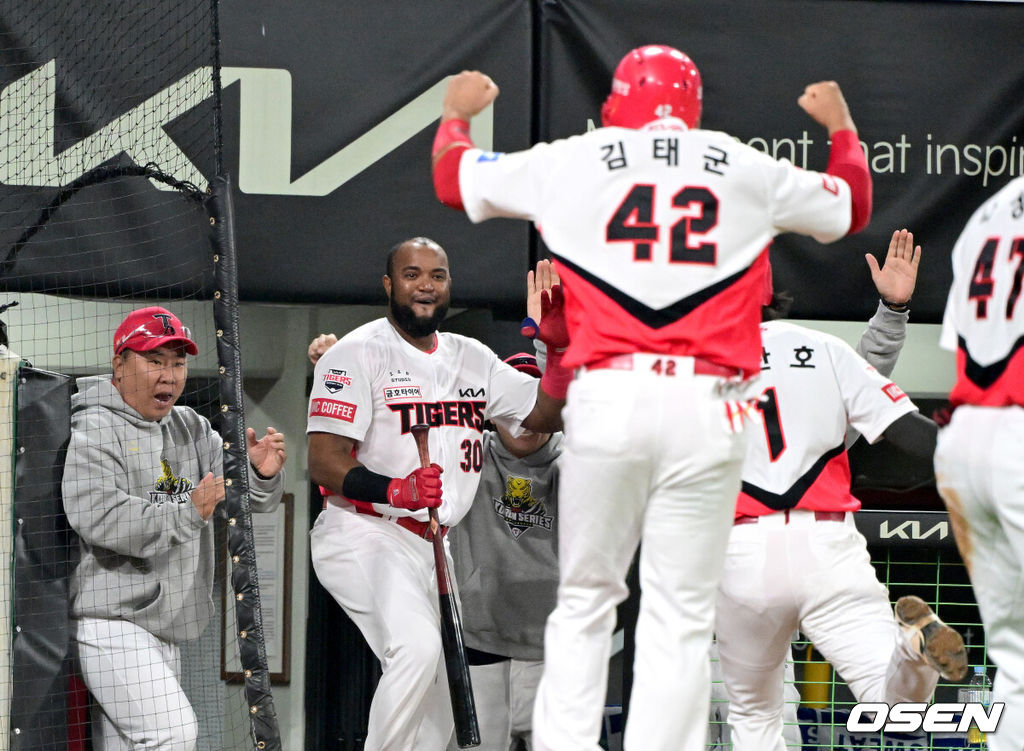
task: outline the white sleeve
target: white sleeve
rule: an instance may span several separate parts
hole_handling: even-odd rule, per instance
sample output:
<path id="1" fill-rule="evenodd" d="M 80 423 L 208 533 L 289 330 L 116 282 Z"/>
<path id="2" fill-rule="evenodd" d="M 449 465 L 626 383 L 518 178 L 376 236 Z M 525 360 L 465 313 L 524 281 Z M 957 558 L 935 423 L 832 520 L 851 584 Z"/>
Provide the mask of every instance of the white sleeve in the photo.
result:
<path id="1" fill-rule="evenodd" d="M 461 156 L 459 172 L 460 191 L 467 216 L 472 222 L 477 223 L 492 218 L 502 217 L 535 220 L 539 213 L 539 203 L 551 145 L 541 143 L 526 151 L 511 153 L 484 152 L 479 149 L 470 149 Z"/>
<path id="2" fill-rule="evenodd" d="M 485 418 L 500 424 L 508 430 L 514 438 L 522 434 L 521 422 L 530 414 L 536 402 L 539 379 L 521 372 L 503 362 L 494 354 L 489 377 L 488 402 L 485 411 Z"/>
<path id="3" fill-rule="evenodd" d="M 373 417 L 372 386 L 372 374 L 366 364 L 368 343 L 364 341 L 351 341 L 343 338 L 329 349 L 320 359 L 315 367 L 308 412 L 307 433 L 316 432 L 334 433 L 360 442 L 365 437 Z"/>
<path id="4" fill-rule="evenodd" d="M 832 359 L 835 374 L 847 414 L 848 424 L 873 444 L 881 437 L 882 432 L 898 418 L 918 409 L 910 399 L 895 383 L 884 377 L 842 340 L 829 341 L 829 352 Z"/>
<path id="5" fill-rule="evenodd" d="M 958 335 L 955 323 L 956 310 L 954 294 L 956 290 L 955 279 L 949 293 L 944 311 L 943 319 L 939 341 L 939 345 L 942 349 L 955 352 L 958 348 Z"/>
<path id="6" fill-rule="evenodd" d="M 778 161 L 765 156 L 770 195 L 773 207 L 773 225 L 778 232 L 794 232 L 810 236 L 822 243 L 829 243 L 844 237 L 850 228 L 852 212 L 851 192 L 848 184 L 840 178 L 820 172 L 803 170 L 784 160 Z"/>

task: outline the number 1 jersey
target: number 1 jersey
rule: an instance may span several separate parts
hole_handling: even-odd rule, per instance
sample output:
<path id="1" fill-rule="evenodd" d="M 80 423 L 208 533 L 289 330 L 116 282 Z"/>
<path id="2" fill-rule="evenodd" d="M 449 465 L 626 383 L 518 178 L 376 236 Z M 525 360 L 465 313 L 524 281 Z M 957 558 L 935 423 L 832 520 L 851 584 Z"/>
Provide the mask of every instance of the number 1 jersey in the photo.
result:
<path id="1" fill-rule="evenodd" d="M 737 506 L 737 514 L 755 516 L 791 508 L 825 511 L 857 511 L 861 505 L 850 492 L 851 478 L 845 442 L 848 427 L 854 428 L 873 444 L 886 428 L 903 415 L 917 408 L 898 386 L 883 376 L 843 341 L 834 336 L 780 320 L 761 324 L 763 345 L 760 401 L 752 415 L 754 424 L 747 428 L 747 451 L 742 474 L 742 489 Z"/>

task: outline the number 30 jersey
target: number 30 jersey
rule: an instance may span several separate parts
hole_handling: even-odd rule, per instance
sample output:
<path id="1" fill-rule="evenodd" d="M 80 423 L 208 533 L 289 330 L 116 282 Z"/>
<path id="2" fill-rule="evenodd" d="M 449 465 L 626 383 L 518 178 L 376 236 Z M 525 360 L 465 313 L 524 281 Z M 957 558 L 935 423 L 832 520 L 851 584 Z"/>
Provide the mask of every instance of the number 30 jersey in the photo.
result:
<path id="1" fill-rule="evenodd" d="M 326 432 L 348 437 L 356 442 L 355 457 L 371 471 L 390 477 L 404 477 L 420 466 L 417 447 L 409 428 L 418 423 L 430 424 L 428 435 L 430 459 L 442 467 L 442 502 L 437 512 L 441 525 L 454 525 L 467 513 L 475 495 L 483 463 L 483 433 L 486 420 L 498 421 L 515 435 L 536 401 L 538 380 L 503 363 L 489 348 L 474 339 L 450 333 L 436 333 L 436 349 L 425 353 L 404 340 L 386 319 L 378 319 L 353 330 L 329 349 L 317 363 L 309 403 L 307 432 Z M 349 502 L 390 516 L 412 516 L 421 521 L 427 521 L 427 510 L 412 511 L 344 499 Z"/>
<path id="2" fill-rule="evenodd" d="M 943 348 L 956 352 L 957 379 L 950 395 L 952 405 L 968 404 L 986 406 L 1024 405 L 1024 302 L 1020 301 L 1024 274 L 1024 178 L 1018 177 L 1005 186 L 975 211 L 957 241 L 952 252 L 953 280 L 946 306 L 940 343 Z"/>
<path id="3" fill-rule="evenodd" d="M 825 243 L 844 236 L 851 226 L 851 194 L 846 181 L 828 174 L 802 170 L 738 142 L 726 133 L 688 129 L 679 119 L 665 118 L 639 129 L 603 128 L 508 155 L 469 149 L 460 160 L 459 185 L 466 213 L 474 223 L 497 216 L 533 220 L 551 251 L 566 291 L 566 309 L 571 342 L 564 364 L 574 367 L 617 354 L 639 352 L 700 357 L 753 374 L 758 370 L 760 308 L 769 290 L 768 247 L 775 234 L 790 231 L 811 235 Z"/>
<path id="4" fill-rule="evenodd" d="M 772 321 L 761 324 L 763 345 L 760 400 L 751 416 L 753 424 L 747 427 L 747 450 L 742 473 L 742 488 L 736 514 L 755 516 L 792 508 L 826 511 L 857 511 L 861 503 L 850 493 L 851 477 L 845 442 L 848 427 L 852 427 L 873 444 L 896 419 L 917 409 L 906 394 L 839 338 L 784 321 Z"/>

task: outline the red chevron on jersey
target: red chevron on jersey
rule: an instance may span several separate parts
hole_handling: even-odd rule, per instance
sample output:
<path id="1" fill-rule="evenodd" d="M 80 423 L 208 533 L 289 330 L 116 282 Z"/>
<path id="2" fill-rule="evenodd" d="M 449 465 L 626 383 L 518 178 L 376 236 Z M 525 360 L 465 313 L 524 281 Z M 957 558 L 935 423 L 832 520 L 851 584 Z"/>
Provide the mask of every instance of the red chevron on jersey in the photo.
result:
<path id="1" fill-rule="evenodd" d="M 660 310 L 653 310 L 556 256 L 555 265 L 565 290 L 565 303 L 571 343 L 563 362 L 569 367 L 578 367 L 612 355 L 636 352 L 701 357 L 715 363 L 741 369 L 746 376 L 756 375 L 760 369 L 761 351 L 760 321 L 765 282 L 768 271 L 768 251 L 766 247 L 751 265 L 736 275 Z"/>
<path id="2" fill-rule="evenodd" d="M 1014 345 L 1009 356 L 1001 361 L 988 366 L 980 366 L 971 359 L 965 348 L 964 341 L 960 341 L 956 354 L 957 378 L 950 395 L 950 401 L 953 406 L 965 404 L 980 406 L 997 407 L 1015 405 L 1024 406 L 1024 337 Z"/>
<path id="3" fill-rule="evenodd" d="M 773 493 L 744 482 L 737 501 L 736 516 L 760 516 L 791 508 L 820 511 L 858 511 L 861 506 L 861 502 L 850 493 L 851 475 L 847 452 L 843 449 L 825 455 L 812 468 L 784 493 Z"/>

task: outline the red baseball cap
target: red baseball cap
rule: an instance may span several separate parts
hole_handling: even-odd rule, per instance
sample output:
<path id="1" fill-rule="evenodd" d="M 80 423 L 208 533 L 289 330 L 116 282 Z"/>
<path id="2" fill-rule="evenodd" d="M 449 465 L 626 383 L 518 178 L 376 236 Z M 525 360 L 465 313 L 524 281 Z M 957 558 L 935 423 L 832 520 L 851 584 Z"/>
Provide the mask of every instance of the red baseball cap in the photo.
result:
<path id="1" fill-rule="evenodd" d="M 517 353 L 505 359 L 504 362 L 519 371 L 537 378 L 542 376 L 536 357 L 534 355 L 526 353 Z"/>
<path id="2" fill-rule="evenodd" d="M 113 343 L 115 355 L 120 354 L 126 349 L 142 352 L 151 350 L 166 344 L 175 343 L 183 344 L 187 353 L 191 355 L 198 355 L 198 349 L 191 337 L 191 331 L 181 323 L 180 319 L 169 311 L 161 307 L 147 307 L 130 312 L 115 332 Z"/>

